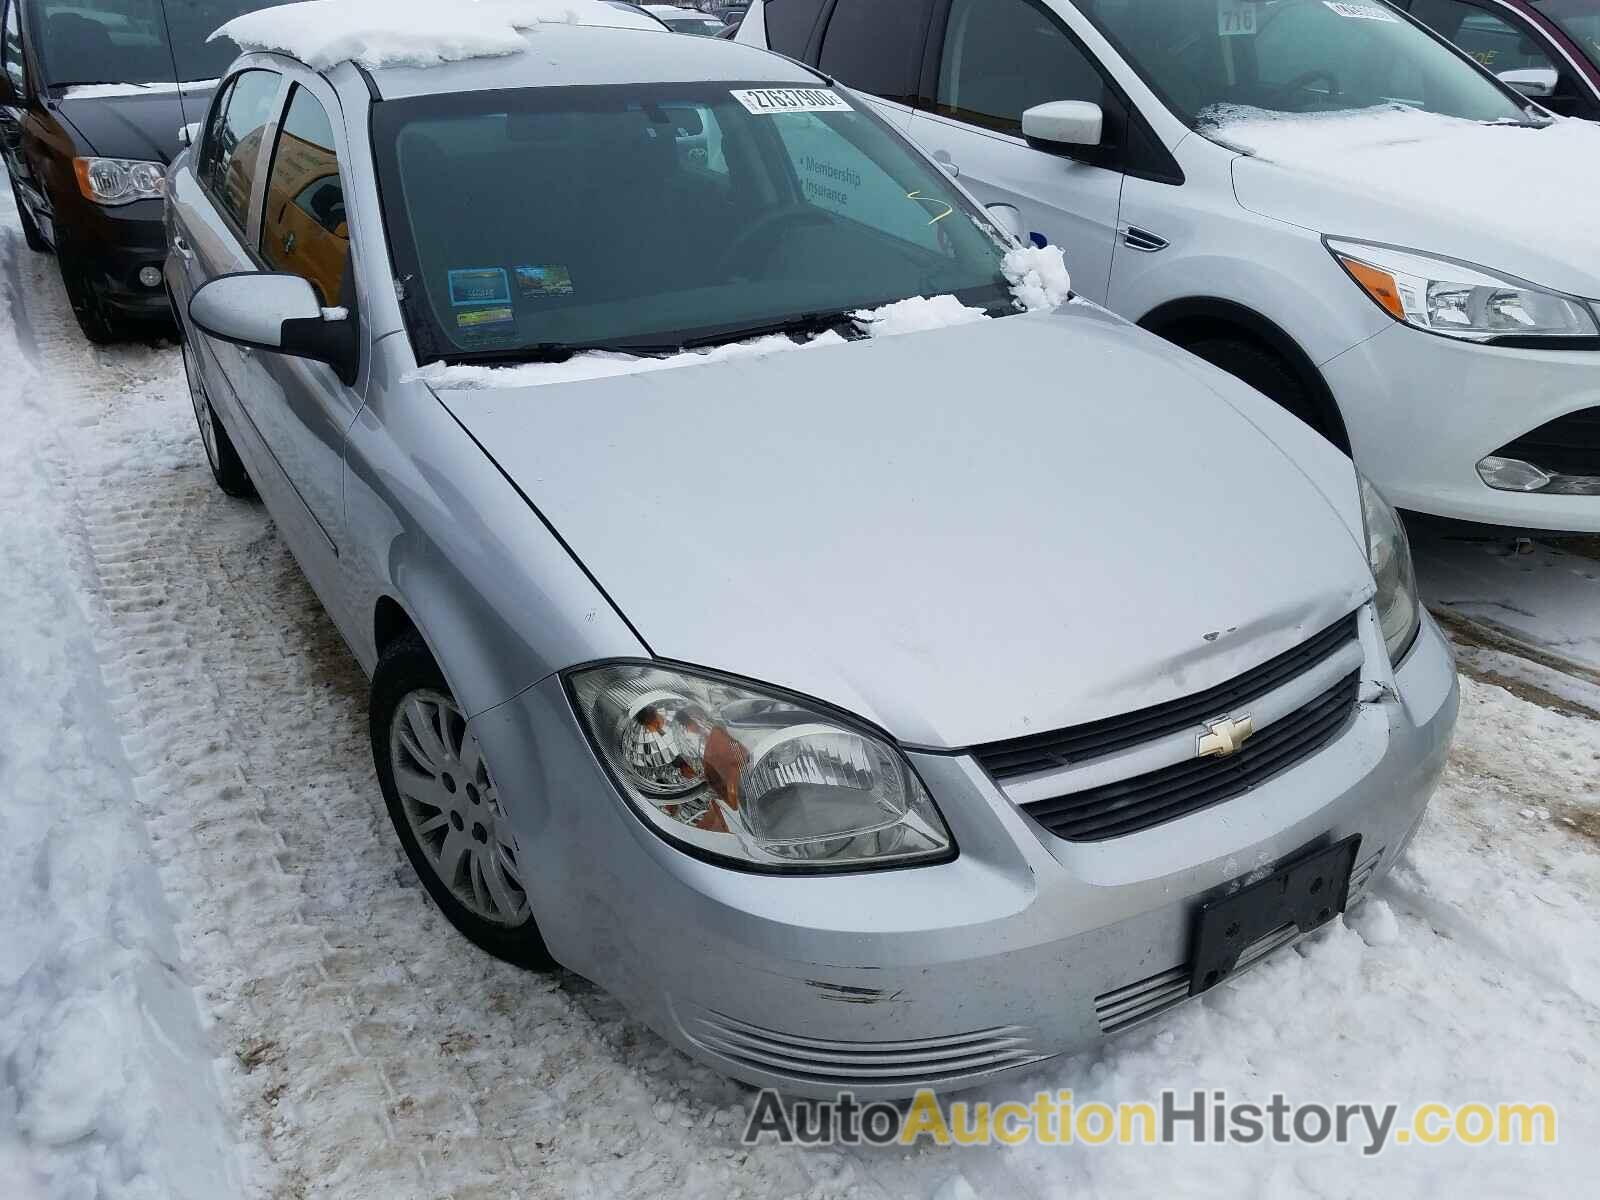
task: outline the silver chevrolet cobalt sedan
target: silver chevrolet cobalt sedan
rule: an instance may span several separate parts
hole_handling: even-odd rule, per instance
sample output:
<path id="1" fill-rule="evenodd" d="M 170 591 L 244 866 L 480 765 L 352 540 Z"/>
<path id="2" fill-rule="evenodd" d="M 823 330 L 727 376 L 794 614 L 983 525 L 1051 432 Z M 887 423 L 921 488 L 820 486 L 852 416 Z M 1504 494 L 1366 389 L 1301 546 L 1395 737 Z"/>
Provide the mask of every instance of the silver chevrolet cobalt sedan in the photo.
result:
<path id="1" fill-rule="evenodd" d="M 490 953 L 533 968 L 559 964 L 608 988 L 672 1044 L 734 1077 L 799 1093 L 887 1098 L 972 1084 L 1087 1044 L 1199 994 L 1342 913 L 1401 857 L 1440 773 L 1458 708 L 1451 653 L 1416 598 L 1407 543 L 1394 512 L 1331 445 L 1243 384 L 1087 303 L 1024 303 L 1002 224 L 861 101 L 805 67 L 748 46 L 562 23 L 528 31 L 523 52 L 432 66 L 360 67 L 256 50 L 238 60 L 168 182 L 168 274 L 204 447 L 224 491 L 259 495 L 366 671 L 376 771 L 401 844 L 432 898 L 459 930 Z"/>

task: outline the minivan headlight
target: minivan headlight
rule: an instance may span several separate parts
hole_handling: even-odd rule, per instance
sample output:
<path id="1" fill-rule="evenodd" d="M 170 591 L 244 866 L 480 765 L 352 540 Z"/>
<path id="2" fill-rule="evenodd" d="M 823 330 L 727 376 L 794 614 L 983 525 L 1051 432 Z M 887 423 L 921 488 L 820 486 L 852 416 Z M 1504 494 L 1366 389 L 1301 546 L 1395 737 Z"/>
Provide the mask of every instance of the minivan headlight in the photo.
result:
<path id="1" fill-rule="evenodd" d="M 165 167 L 158 162 L 109 158 L 75 158 L 74 166 L 81 192 L 87 199 L 103 205 L 118 205 L 142 199 L 159 198 L 164 193 Z"/>
<path id="2" fill-rule="evenodd" d="M 797 701 L 709 676 L 630 662 L 576 671 L 567 679 L 575 706 L 602 758 L 632 805 L 658 833 L 695 851 L 744 866 L 773 870 L 861 869 L 947 857 L 953 840 L 933 801 L 900 750 L 873 733 Z"/>
<path id="3" fill-rule="evenodd" d="M 1410 648 L 1420 627 L 1421 613 L 1408 539 L 1397 512 L 1365 477 L 1358 477 L 1368 555 L 1376 586 L 1375 603 L 1380 627 L 1392 663 L 1397 664 Z"/>
<path id="4" fill-rule="evenodd" d="M 1393 318 L 1427 331 L 1460 339 L 1480 342 L 1516 338 L 1593 338 L 1600 335 L 1595 313 L 1583 300 L 1540 288 L 1486 270 L 1410 252 L 1328 238 L 1327 247 L 1356 284 Z"/>

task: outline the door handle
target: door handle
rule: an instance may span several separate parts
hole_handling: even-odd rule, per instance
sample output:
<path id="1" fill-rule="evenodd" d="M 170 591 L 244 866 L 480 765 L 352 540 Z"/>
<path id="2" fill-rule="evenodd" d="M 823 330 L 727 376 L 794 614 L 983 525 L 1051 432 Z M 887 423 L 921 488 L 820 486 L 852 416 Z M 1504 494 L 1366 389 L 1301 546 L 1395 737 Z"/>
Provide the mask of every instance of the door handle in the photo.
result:
<path id="1" fill-rule="evenodd" d="M 192 260 L 194 256 L 194 252 L 183 237 L 180 235 L 174 235 L 172 242 L 173 247 L 182 258 L 186 260 Z"/>

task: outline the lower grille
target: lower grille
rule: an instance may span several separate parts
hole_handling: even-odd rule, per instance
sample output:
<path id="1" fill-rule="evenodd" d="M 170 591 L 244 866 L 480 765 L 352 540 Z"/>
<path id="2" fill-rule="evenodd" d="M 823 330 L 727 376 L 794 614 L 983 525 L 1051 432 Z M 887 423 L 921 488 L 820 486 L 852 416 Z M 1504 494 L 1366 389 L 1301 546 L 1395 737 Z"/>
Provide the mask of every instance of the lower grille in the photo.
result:
<path id="1" fill-rule="evenodd" d="M 1190 988 L 1190 970 L 1186 964 L 1171 969 L 1102 994 L 1095 999 L 1095 1009 L 1101 1032 L 1108 1034 L 1117 1032 L 1180 1003 L 1188 997 Z"/>
<path id="2" fill-rule="evenodd" d="M 1528 462 L 1550 474 L 1583 477 L 1600 477 L 1600 408 L 1592 408 L 1568 414 L 1547 423 L 1495 451 L 1495 456 Z"/>
<path id="3" fill-rule="evenodd" d="M 1255 787 L 1320 750 L 1340 732 L 1353 712 L 1358 693 L 1360 674 L 1357 670 L 1294 712 L 1262 730 L 1230 758 L 1193 759 L 1138 776 L 1023 806 L 1028 814 L 1055 835 L 1071 841 L 1101 841 L 1141 831 L 1233 798 Z"/>
<path id="4" fill-rule="evenodd" d="M 685 1033 L 705 1049 L 752 1069 L 823 1084 L 844 1086 L 852 1082 L 867 1086 L 954 1080 L 1036 1062 L 1047 1056 L 1036 1051 L 1036 1038 L 1022 1026 L 1002 1026 L 939 1038 L 876 1042 L 853 1042 L 802 1037 L 764 1029 L 718 1013 L 707 1012 L 685 1022 Z"/>

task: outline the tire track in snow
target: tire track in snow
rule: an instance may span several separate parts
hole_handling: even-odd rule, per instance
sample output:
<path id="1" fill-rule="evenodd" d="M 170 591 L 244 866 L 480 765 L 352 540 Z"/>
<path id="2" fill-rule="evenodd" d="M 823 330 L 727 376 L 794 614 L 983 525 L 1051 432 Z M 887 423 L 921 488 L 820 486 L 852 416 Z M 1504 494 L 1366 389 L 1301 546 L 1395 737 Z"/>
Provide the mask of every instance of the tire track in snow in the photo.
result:
<path id="1" fill-rule="evenodd" d="M 214 1027 L 221 1077 L 252 1159 L 252 1188 L 266 1196 L 503 1197 L 664 1194 L 708 1187 L 719 1195 L 853 1194 L 852 1174 L 835 1156 L 739 1147 L 745 1093 L 670 1049 L 599 991 L 510 969 L 473 949 L 432 909 L 396 843 L 370 766 L 364 678 L 259 505 L 230 500 L 214 488 L 196 438 L 179 356 L 172 348 L 93 349 L 81 341 L 49 258 L 28 255 L 21 280 L 52 410 L 61 418 L 53 464 L 74 497 L 85 577 L 96 580 L 97 646 L 183 944 Z"/>

